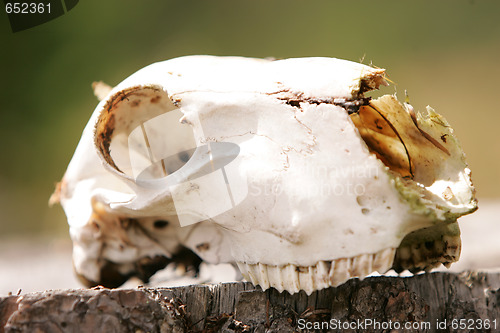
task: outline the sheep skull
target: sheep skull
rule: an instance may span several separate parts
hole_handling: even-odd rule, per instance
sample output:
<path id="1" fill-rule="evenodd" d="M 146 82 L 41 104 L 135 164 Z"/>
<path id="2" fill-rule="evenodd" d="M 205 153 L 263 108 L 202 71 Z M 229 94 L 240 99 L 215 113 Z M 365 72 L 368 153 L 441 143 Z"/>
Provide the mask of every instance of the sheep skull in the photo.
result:
<path id="1" fill-rule="evenodd" d="M 302 290 L 307 292 L 338 285 L 353 277 L 364 277 L 375 271 L 382 273 L 390 269 L 420 271 L 458 260 L 460 249 L 460 233 L 456 221 L 459 216 L 473 212 L 477 207 L 472 184 L 462 149 L 445 119 L 428 107 L 426 114 L 415 113 L 411 105 L 399 103 L 394 96 L 387 95 L 373 101 L 363 94 L 386 84 L 384 70 L 334 58 L 310 58 L 267 60 L 233 57 L 189 56 L 154 64 L 135 73 L 110 91 L 98 105 L 84 132 L 73 158 L 56 194 L 66 212 L 74 245 L 74 267 L 89 284 L 119 284 L 134 274 L 144 279 L 189 249 L 207 262 L 236 262 L 246 279 L 265 289 L 271 287 L 293 293 Z"/>

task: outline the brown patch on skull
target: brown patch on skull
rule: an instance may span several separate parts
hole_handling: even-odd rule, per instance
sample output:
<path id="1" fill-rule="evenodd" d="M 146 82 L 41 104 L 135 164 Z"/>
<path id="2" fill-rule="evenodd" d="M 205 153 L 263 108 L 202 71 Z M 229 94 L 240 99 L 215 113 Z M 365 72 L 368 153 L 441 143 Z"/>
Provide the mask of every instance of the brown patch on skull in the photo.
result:
<path id="1" fill-rule="evenodd" d="M 161 96 L 158 96 L 158 95 L 150 99 L 150 101 L 152 104 L 156 104 L 157 103 L 161 100 Z"/>
<path id="2" fill-rule="evenodd" d="M 308 273 L 309 269 L 309 267 L 301 266 L 297 266 L 295 270 L 297 271 L 295 272 L 302 273 Z"/>
<path id="3" fill-rule="evenodd" d="M 436 130 L 432 132 L 435 138 L 423 130 L 426 126 L 428 119 L 423 116 L 421 122 L 411 107 L 405 107 L 391 95 L 385 95 L 375 100 L 370 100 L 368 105 L 362 105 L 357 112 L 350 113 L 350 117 L 370 151 L 392 171 L 404 178 L 412 180 L 427 187 L 433 184 L 439 177 L 439 173 L 450 158 L 454 158 L 458 156 L 451 156 L 450 151 L 444 145 L 446 140 L 441 144 L 438 140 L 448 134 L 436 134 Z M 447 130 L 444 124 L 442 132 Z"/>
<path id="4" fill-rule="evenodd" d="M 286 103 L 287 104 L 293 107 L 300 108 L 300 101 L 298 100 L 287 100 Z"/>
<path id="5" fill-rule="evenodd" d="M 387 166 L 392 170 L 400 173 L 402 177 L 413 177 L 411 160 L 407 149 L 400 135 L 396 129 L 380 111 L 372 105 L 361 106 L 357 112 L 351 114 L 351 119 L 370 150 L 373 153 Z"/>

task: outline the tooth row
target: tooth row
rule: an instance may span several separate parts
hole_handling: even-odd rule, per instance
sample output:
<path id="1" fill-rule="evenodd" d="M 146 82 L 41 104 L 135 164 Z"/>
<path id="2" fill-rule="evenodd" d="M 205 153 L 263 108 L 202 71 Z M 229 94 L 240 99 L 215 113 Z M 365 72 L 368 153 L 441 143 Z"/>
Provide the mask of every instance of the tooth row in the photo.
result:
<path id="1" fill-rule="evenodd" d="M 363 278 L 376 271 L 383 274 L 391 268 L 396 250 L 395 248 L 388 248 L 373 254 L 364 254 L 354 257 L 337 259 L 330 261 L 320 261 L 312 266 L 299 266 L 291 264 L 281 266 L 269 265 L 260 263 L 254 264 L 249 264 L 241 262 L 237 263 L 240 270 L 244 278 L 256 285 L 260 285 L 263 290 L 273 287 L 280 292 L 285 290 L 292 294 L 304 290 L 309 296 L 313 291 L 326 288 L 331 286 L 335 287 L 354 277 Z"/>
<path id="2" fill-rule="evenodd" d="M 442 264 L 449 268 L 452 263 L 459 260 L 461 249 L 461 241 L 460 236 L 450 235 L 443 235 L 440 240 L 435 240 L 422 243 L 414 243 L 404 246 L 399 247 L 397 251 L 393 268 L 398 272 L 401 272 L 407 269 L 414 273 L 421 271 L 429 271 L 434 268 L 438 267 Z"/>

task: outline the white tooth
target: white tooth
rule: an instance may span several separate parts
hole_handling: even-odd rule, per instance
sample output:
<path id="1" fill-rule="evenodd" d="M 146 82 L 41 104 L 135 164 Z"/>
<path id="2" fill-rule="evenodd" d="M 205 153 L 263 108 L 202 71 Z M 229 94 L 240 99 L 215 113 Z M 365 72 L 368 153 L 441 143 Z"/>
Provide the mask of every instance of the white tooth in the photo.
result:
<path id="1" fill-rule="evenodd" d="M 276 289 L 281 293 L 284 289 L 284 283 L 282 275 L 282 266 L 268 266 L 267 269 L 269 281 L 270 286 Z"/>
<path id="2" fill-rule="evenodd" d="M 373 267 L 373 271 L 377 271 L 378 273 L 382 274 L 388 271 L 392 266 L 396 250 L 395 248 L 387 248 L 375 254 L 373 258 L 373 262 L 372 267 Z"/>
<path id="3" fill-rule="evenodd" d="M 259 263 L 257 267 L 258 267 L 260 275 L 259 273 L 260 278 L 259 283 L 259 284 L 263 290 L 265 290 L 269 288 L 270 286 L 267 269 L 267 265 L 266 265 Z"/>
<path id="4" fill-rule="evenodd" d="M 300 287 L 299 274 L 297 270 L 297 266 L 296 266 L 292 264 L 289 264 L 284 266 L 284 271 L 283 275 L 284 279 L 284 289 L 288 291 L 288 292 L 292 294 L 300 291 Z"/>
<path id="5" fill-rule="evenodd" d="M 352 277 L 358 277 L 362 279 L 375 271 L 377 266 L 383 272 L 388 270 L 392 265 L 395 249 L 391 248 L 380 251 L 375 254 L 365 254 L 352 258 L 345 258 L 328 261 L 320 261 L 312 266 L 299 266 L 291 264 L 281 266 L 269 265 L 260 263 L 256 264 L 237 263 L 244 277 L 255 285 L 260 285 L 263 290 L 273 287 L 280 292 L 285 290 L 292 294 L 303 290 L 309 295 L 318 290 L 333 286 L 335 287 L 345 282 Z"/>
<path id="6" fill-rule="evenodd" d="M 314 266 L 309 266 L 305 267 L 297 267 L 299 275 L 299 279 L 300 289 L 304 290 L 309 296 L 316 288 L 315 289 L 314 276 L 314 272 L 313 270 Z"/>
<path id="7" fill-rule="evenodd" d="M 260 285 L 260 272 L 258 266 L 258 264 L 249 264 L 248 267 L 248 274 L 250 278 L 250 281 L 255 285 Z"/>
<path id="8" fill-rule="evenodd" d="M 242 275 L 245 280 L 250 281 L 249 275 L 248 272 L 248 264 L 240 262 L 237 262 L 237 265 Z"/>
<path id="9" fill-rule="evenodd" d="M 353 258 L 352 265 L 352 277 L 358 277 L 361 279 L 373 272 L 372 261 L 372 255 L 363 254 Z"/>
<path id="10" fill-rule="evenodd" d="M 331 265 L 331 262 L 324 261 L 320 261 L 314 266 L 315 272 L 315 281 L 316 287 L 318 290 L 326 288 L 329 286 L 328 281 L 328 276 Z"/>
<path id="11" fill-rule="evenodd" d="M 332 265 L 331 267 L 329 276 L 330 280 L 330 285 L 335 287 L 343 283 L 348 280 L 351 276 L 351 258 L 342 258 L 332 261 Z"/>

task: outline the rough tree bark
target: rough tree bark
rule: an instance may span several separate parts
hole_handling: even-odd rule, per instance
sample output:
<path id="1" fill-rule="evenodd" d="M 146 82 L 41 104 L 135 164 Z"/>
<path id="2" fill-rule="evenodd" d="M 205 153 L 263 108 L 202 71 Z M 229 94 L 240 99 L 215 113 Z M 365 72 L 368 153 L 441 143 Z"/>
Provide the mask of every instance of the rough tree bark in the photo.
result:
<path id="1" fill-rule="evenodd" d="M 108 289 L 103 288 L 48 291 L 24 295 L 0 298 L 0 331 L 11 332 L 217 332 L 251 332 L 336 331 L 335 326 L 351 324 L 352 329 L 341 330 L 345 332 L 435 332 L 491 332 L 500 331 L 500 274 L 471 272 L 459 274 L 443 273 L 438 272 L 406 278 L 386 277 L 374 277 L 363 280 L 352 280 L 338 287 L 318 291 L 309 296 L 302 292 L 292 295 L 271 290 L 263 292 L 249 283 L 231 283 L 211 285 L 199 285 L 171 288 Z M 430 326 L 406 330 L 393 330 L 395 323 L 412 322 Z M 367 319 L 372 319 L 372 326 L 367 326 Z M 323 329 L 313 329 L 319 325 L 323 325 Z M 304 328 L 306 321 L 310 329 Z M 381 327 L 374 326 L 377 321 Z"/>

